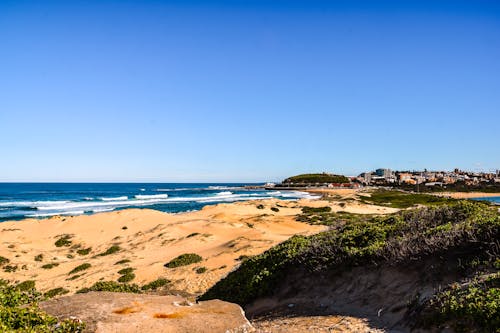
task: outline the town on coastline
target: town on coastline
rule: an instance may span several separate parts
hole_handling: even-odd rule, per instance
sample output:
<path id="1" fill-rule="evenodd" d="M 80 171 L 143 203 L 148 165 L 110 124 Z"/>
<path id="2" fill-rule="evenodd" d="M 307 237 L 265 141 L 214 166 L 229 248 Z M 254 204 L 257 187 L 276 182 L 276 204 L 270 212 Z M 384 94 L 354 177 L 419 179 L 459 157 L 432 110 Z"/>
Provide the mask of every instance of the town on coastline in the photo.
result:
<path id="1" fill-rule="evenodd" d="M 500 169 L 493 172 L 477 172 L 461 170 L 457 168 L 452 171 L 430 171 L 426 169 L 422 171 L 415 170 L 411 171 L 397 171 L 384 168 L 380 168 L 373 171 L 364 172 L 357 176 L 350 177 L 328 173 L 304 174 L 285 179 L 282 183 L 274 184 L 270 183 L 265 185 L 267 189 L 293 189 L 316 188 L 360 188 L 366 186 L 383 186 L 408 190 L 415 190 L 419 192 L 446 191 L 473 191 L 500 192 Z"/>

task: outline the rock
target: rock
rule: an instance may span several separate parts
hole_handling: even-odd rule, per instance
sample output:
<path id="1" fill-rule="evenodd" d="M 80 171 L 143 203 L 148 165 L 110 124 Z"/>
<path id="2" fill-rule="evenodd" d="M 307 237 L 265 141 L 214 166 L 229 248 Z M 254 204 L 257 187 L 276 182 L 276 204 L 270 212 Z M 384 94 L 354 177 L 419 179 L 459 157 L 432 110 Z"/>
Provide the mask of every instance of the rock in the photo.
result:
<path id="1" fill-rule="evenodd" d="M 40 303 L 40 307 L 48 313 L 62 319 L 75 317 L 86 323 L 86 332 L 106 333 L 111 332 L 129 333 L 134 332 L 148 332 L 181 333 L 204 332 L 239 333 L 254 332 L 254 329 L 245 317 L 243 311 L 239 305 L 218 300 L 212 300 L 193 304 L 179 296 L 164 296 L 140 294 L 101 292 L 92 292 L 84 294 L 77 294 L 50 300 Z"/>

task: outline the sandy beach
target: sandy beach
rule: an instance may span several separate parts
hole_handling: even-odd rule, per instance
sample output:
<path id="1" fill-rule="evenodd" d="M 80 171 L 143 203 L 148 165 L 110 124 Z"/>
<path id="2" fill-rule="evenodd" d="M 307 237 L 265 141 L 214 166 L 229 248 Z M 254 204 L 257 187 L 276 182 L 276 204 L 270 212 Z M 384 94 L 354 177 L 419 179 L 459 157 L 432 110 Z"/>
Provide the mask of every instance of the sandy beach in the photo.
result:
<path id="1" fill-rule="evenodd" d="M 205 291 L 240 263 L 239 258 L 258 254 L 296 234 L 309 235 L 326 229 L 322 226 L 314 226 L 294 221 L 303 206 L 331 206 L 333 211 L 343 211 L 355 213 L 376 214 L 391 213 L 394 209 L 360 204 L 356 202 L 343 203 L 319 200 L 284 201 L 272 199 L 207 206 L 200 211 L 177 214 L 170 214 L 148 209 L 128 209 L 119 211 L 69 217 L 59 216 L 40 220 L 34 219 L 0 223 L 1 243 L 0 256 L 9 259 L 0 272 L 0 278 L 16 282 L 34 279 L 42 292 L 62 286 L 72 292 L 84 287 L 88 287 L 98 281 L 116 281 L 120 276 L 117 271 L 126 267 L 134 268 L 136 277 L 132 282 L 142 285 L 158 278 L 166 278 L 172 281 L 172 289 L 198 294 Z M 177 268 L 165 268 L 164 264 L 183 253 L 196 253 L 204 259 L 201 263 Z M 71 243 L 66 246 L 56 247 L 56 240 L 67 234 Z M 89 268 L 74 274 L 68 273 L 81 264 L 90 264 Z M 120 251 L 107 255 L 101 255 L 113 245 L 119 246 Z M 90 249 L 88 254 L 77 254 L 80 249 Z M 201 266 L 207 270 L 200 274 L 194 271 Z M 130 260 L 123 264 L 115 264 L 123 260 Z M 278 213 L 270 208 L 279 209 Z"/>

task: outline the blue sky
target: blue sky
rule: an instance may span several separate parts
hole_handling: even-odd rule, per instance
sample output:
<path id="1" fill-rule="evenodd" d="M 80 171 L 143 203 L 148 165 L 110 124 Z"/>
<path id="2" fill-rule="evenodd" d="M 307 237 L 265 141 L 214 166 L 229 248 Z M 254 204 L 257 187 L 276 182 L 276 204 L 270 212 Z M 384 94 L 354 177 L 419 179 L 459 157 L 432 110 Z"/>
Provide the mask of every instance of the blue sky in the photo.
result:
<path id="1" fill-rule="evenodd" d="M 398 169 L 452 169 L 456 167 L 473 170 L 500 168 L 500 2 L 496 1 L 62 1 L 2 1 L 0 7 L 0 181 L 273 181 L 302 172 L 326 171 L 351 175 L 379 167 Z"/>

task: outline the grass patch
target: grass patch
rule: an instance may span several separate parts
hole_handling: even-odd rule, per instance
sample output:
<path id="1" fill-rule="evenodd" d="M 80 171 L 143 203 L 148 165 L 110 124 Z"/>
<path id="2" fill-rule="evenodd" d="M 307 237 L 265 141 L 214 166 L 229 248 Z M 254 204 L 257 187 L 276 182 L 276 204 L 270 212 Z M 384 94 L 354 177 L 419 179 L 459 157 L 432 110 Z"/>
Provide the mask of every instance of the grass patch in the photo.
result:
<path id="1" fill-rule="evenodd" d="M 47 263 L 49 264 L 45 264 L 41 266 L 41 268 L 46 269 L 51 269 L 58 266 L 60 264 L 58 263 Z"/>
<path id="2" fill-rule="evenodd" d="M 101 253 L 96 256 L 105 256 L 113 254 L 118 252 L 122 249 L 117 245 L 113 245 L 104 252 Z"/>
<path id="3" fill-rule="evenodd" d="M 131 260 L 127 259 L 123 259 L 123 260 L 118 261 L 114 264 L 116 265 L 119 265 L 131 262 Z"/>
<path id="4" fill-rule="evenodd" d="M 121 283 L 126 283 L 131 281 L 136 278 L 134 273 L 128 273 L 119 277 L 117 281 Z"/>
<path id="5" fill-rule="evenodd" d="M 18 266 L 16 265 L 7 265 L 3 267 L 3 269 L 4 271 L 9 273 L 14 272 L 16 272 L 18 268 Z"/>
<path id="6" fill-rule="evenodd" d="M 417 205 L 437 205 L 449 203 L 457 200 L 426 194 L 409 193 L 400 191 L 384 190 L 378 190 L 371 192 L 370 196 L 360 196 L 363 202 L 371 204 L 391 207 L 396 208 L 408 208 Z"/>
<path id="7" fill-rule="evenodd" d="M 85 263 L 76 267 L 68 273 L 68 275 L 72 275 L 79 272 L 89 269 L 91 266 L 91 264 L 89 263 Z"/>
<path id="8" fill-rule="evenodd" d="M 60 287 L 49 290 L 43 295 L 47 298 L 51 298 L 69 293 L 69 289 L 68 291 L 67 289 Z"/>
<path id="9" fill-rule="evenodd" d="M 201 262 L 203 259 L 202 257 L 194 253 L 188 253 L 180 255 L 164 265 L 165 267 L 170 268 L 174 268 L 189 265 L 195 263 Z"/>
<path id="10" fill-rule="evenodd" d="M 117 292 L 138 293 L 142 293 L 141 288 L 136 284 L 129 284 L 119 283 L 112 281 L 102 281 L 96 283 L 90 287 L 81 289 L 76 292 L 79 293 L 84 293 L 92 291 L 100 291 Z"/>
<path id="11" fill-rule="evenodd" d="M 125 268 L 120 270 L 119 272 L 118 270 L 118 274 L 123 275 L 131 273 L 134 271 L 134 268 L 128 267 L 130 268 Z"/>
<path id="12" fill-rule="evenodd" d="M 15 288 L 20 291 L 27 291 L 33 289 L 35 289 L 35 281 L 31 280 L 26 280 L 28 281 L 24 281 L 16 285 Z"/>
<path id="13" fill-rule="evenodd" d="M 2 256 L 0 256 L 0 267 L 10 262 L 10 260 L 9 259 Z"/>
<path id="14" fill-rule="evenodd" d="M 78 254 L 84 256 L 82 255 L 87 255 L 91 252 L 92 248 L 91 247 L 84 249 L 80 249 L 76 251 L 77 253 Z"/>
<path id="15" fill-rule="evenodd" d="M 70 235 L 63 235 L 55 242 L 55 246 L 58 247 L 63 247 L 63 246 L 67 247 L 71 245 L 72 243 L 71 238 L 73 237 Z"/>
<path id="16" fill-rule="evenodd" d="M 153 281 L 143 286 L 142 287 L 141 289 L 146 291 L 149 290 L 157 290 L 169 284 L 171 281 L 167 279 L 163 278 L 159 278 L 159 279 Z"/>
<path id="17" fill-rule="evenodd" d="M 207 268 L 205 267 L 199 267 L 197 268 L 196 268 L 195 272 L 198 274 L 202 274 L 206 272 L 207 270 Z"/>

